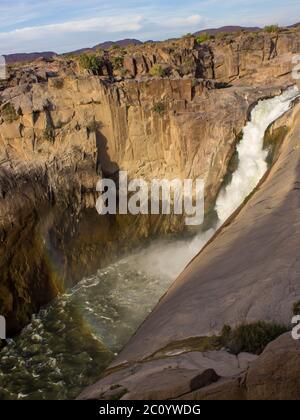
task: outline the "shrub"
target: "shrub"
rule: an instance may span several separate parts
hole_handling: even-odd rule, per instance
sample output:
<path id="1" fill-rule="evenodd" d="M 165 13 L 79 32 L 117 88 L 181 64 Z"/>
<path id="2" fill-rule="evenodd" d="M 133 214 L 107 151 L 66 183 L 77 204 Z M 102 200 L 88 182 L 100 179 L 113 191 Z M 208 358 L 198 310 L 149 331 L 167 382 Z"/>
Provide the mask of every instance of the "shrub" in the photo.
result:
<path id="1" fill-rule="evenodd" d="M 188 34 L 183 35 L 184 40 L 185 39 L 189 38 L 193 38 L 193 34 L 191 33 L 186 33 Z"/>
<path id="2" fill-rule="evenodd" d="M 157 103 L 156 103 L 153 108 L 153 111 L 158 114 L 162 116 L 165 112 L 166 110 L 165 105 L 162 101 Z"/>
<path id="3" fill-rule="evenodd" d="M 127 69 L 123 68 L 120 70 L 120 73 L 121 77 L 125 78 L 126 76 L 130 76 L 130 73 Z"/>
<path id="4" fill-rule="evenodd" d="M 150 69 L 149 74 L 154 77 L 163 77 L 167 75 L 167 70 L 160 65 L 158 64 L 156 64 Z"/>
<path id="5" fill-rule="evenodd" d="M 296 302 L 293 306 L 293 315 L 295 316 L 300 315 L 300 301 Z"/>
<path id="6" fill-rule="evenodd" d="M 209 40 L 213 38 L 208 34 L 206 33 L 204 33 L 196 37 L 196 43 L 200 45 L 201 43 L 209 41 Z"/>
<path id="7" fill-rule="evenodd" d="M 79 59 L 79 63 L 82 68 L 96 75 L 100 73 L 102 66 L 102 58 L 96 55 L 94 55 L 82 54 Z"/>
<path id="8" fill-rule="evenodd" d="M 57 78 L 53 78 L 52 80 L 52 84 L 54 88 L 58 89 L 62 89 L 64 85 L 64 83 L 63 79 Z"/>
<path id="9" fill-rule="evenodd" d="M 279 26 L 277 25 L 267 25 L 269 26 L 265 26 L 264 31 L 270 33 L 275 33 L 279 32 Z"/>
<path id="10" fill-rule="evenodd" d="M 53 143 L 55 139 L 55 133 L 53 128 L 49 126 L 50 127 L 48 127 L 44 130 L 43 135 L 44 139 L 48 141 Z"/>
<path id="11" fill-rule="evenodd" d="M 221 344 L 234 354 L 238 354 L 242 352 L 246 352 L 258 355 L 262 353 L 265 348 L 269 343 L 288 331 L 286 326 L 274 323 L 268 323 L 262 321 L 254 323 L 240 326 L 233 330 L 228 326 L 224 327 L 220 338 Z"/>
<path id="12" fill-rule="evenodd" d="M 73 53 L 64 53 L 66 54 L 62 54 L 62 58 L 63 57 L 68 60 L 73 60 L 77 58 L 77 55 Z"/>
<path id="13" fill-rule="evenodd" d="M 198 79 L 194 78 L 193 80 L 192 78 L 192 86 L 194 89 L 197 85 L 198 87 L 199 81 L 198 83 Z"/>
<path id="14" fill-rule="evenodd" d="M 227 35 L 227 33 L 225 32 L 220 32 L 218 33 L 217 33 L 215 37 L 217 38 L 215 39 L 220 39 L 220 40 L 226 37 Z"/>
<path id="15" fill-rule="evenodd" d="M 121 70 L 123 68 L 124 62 L 124 57 L 122 56 L 119 56 L 112 58 L 112 62 L 114 69 L 119 70 Z"/>
<path id="16" fill-rule="evenodd" d="M 3 118 L 6 122 L 11 123 L 18 119 L 18 116 L 14 107 L 11 103 L 7 103 L 2 107 L 1 114 Z"/>
<path id="17" fill-rule="evenodd" d="M 102 124 L 101 123 L 94 120 L 91 121 L 87 124 L 86 129 L 87 129 L 89 133 L 95 133 L 101 129 L 102 128 Z"/>
<path id="18" fill-rule="evenodd" d="M 187 57 L 183 62 L 180 68 L 182 74 L 185 75 L 193 73 L 195 73 L 196 69 L 196 65 L 194 59 L 190 57 Z"/>

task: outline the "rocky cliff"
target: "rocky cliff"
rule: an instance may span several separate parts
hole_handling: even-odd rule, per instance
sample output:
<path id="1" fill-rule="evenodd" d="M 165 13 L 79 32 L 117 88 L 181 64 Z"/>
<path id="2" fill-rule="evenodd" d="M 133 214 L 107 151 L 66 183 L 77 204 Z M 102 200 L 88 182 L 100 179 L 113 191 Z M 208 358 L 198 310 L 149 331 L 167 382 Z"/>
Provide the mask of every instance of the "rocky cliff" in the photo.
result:
<path id="1" fill-rule="evenodd" d="M 203 178 L 206 183 L 207 210 L 209 210 L 222 183 L 237 140 L 252 107 L 259 99 L 277 94 L 291 84 L 292 54 L 300 51 L 298 30 L 292 30 L 274 34 L 259 33 L 253 34 L 231 35 L 201 44 L 189 37 L 176 41 L 117 49 L 103 53 L 101 64 L 95 76 L 79 68 L 77 59 L 62 57 L 11 67 L 8 81 L 1 81 L 0 90 L 1 111 L 0 116 L 0 236 L 1 240 L 0 259 L 0 313 L 6 316 L 10 332 L 14 332 L 27 323 L 32 313 L 63 289 L 104 264 L 116 250 L 125 247 L 124 240 L 130 236 L 132 245 L 152 234 L 179 230 L 183 228 L 182 221 L 145 218 L 138 218 L 133 222 L 125 218 L 100 218 L 95 211 L 95 186 L 100 176 L 114 177 L 120 169 L 129 171 L 129 177 L 158 178 Z"/>

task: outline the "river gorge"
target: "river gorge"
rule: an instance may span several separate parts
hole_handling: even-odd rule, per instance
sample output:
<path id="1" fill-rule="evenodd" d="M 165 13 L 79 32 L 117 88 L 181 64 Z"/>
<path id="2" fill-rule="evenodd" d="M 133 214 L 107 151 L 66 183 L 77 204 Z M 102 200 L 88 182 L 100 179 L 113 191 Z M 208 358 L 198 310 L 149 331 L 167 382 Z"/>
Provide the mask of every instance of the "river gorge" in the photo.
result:
<path id="1" fill-rule="evenodd" d="M 296 189 L 297 139 L 299 116 L 299 91 L 292 77 L 293 55 L 300 51 L 299 31 L 287 29 L 275 35 L 259 31 L 255 34 L 234 34 L 199 45 L 193 37 L 131 47 L 122 52 L 125 75 L 113 65 L 120 51 L 113 49 L 96 76 L 79 68 L 76 57 L 64 57 L 11 66 L 9 79 L 1 83 L 0 152 L 0 313 L 6 317 L 9 339 L 0 352 L 0 399 L 85 399 L 176 398 L 186 395 L 195 399 L 235 392 L 240 397 L 248 397 L 240 379 L 261 357 L 244 352 L 235 356 L 222 347 L 200 346 L 198 341 L 219 335 L 223 327 L 266 321 L 287 325 L 290 321 L 292 308 L 300 296 L 296 280 L 297 259 L 291 251 L 288 258 L 281 248 L 280 241 L 286 243 L 286 237 L 278 221 L 286 196 Z M 115 180 L 123 169 L 132 178 L 203 179 L 205 183 L 205 217 L 203 225 L 196 229 L 185 227 L 184 217 L 175 215 L 98 215 L 96 209 L 96 186 L 100 178 Z M 167 75 L 151 75 L 150 69 L 161 62 L 169 70 Z M 284 208 L 293 218 L 298 200 L 292 196 Z M 262 227 L 261 220 L 274 215 L 274 231 L 268 218 Z M 263 234 L 268 238 L 265 246 L 257 247 Z M 196 376 L 201 386 L 190 388 Z M 208 388 L 216 382 L 220 390 Z M 207 378 L 207 369 L 216 372 Z M 299 229 L 296 221 L 289 229 Z"/>

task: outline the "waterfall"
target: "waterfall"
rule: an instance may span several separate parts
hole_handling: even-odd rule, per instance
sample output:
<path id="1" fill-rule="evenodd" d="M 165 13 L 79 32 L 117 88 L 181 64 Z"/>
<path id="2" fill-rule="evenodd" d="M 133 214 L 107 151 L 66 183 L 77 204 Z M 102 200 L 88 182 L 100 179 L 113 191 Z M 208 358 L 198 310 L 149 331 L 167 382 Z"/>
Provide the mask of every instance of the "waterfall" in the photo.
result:
<path id="1" fill-rule="evenodd" d="M 224 222 L 243 202 L 246 197 L 253 191 L 267 170 L 267 162 L 266 164 L 267 151 L 263 149 L 263 145 L 265 133 L 268 127 L 288 110 L 293 100 L 299 93 L 298 89 L 293 87 L 289 89 L 279 96 L 271 99 L 260 101 L 252 111 L 250 120 L 245 127 L 243 131 L 243 137 L 237 148 L 239 162 L 237 170 L 234 173 L 230 184 L 221 191 L 216 202 L 216 209 L 220 222 Z"/>
<path id="2" fill-rule="evenodd" d="M 141 256 L 139 264 L 151 274 L 167 276 L 174 279 L 182 272 L 185 267 L 201 250 L 217 230 L 227 219 L 244 201 L 257 185 L 267 170 L 267 164 L 266 160 L 268 153 L 263 147 L 265 133 L 268 127 L 289 109 L 294 99 L 300 95 L 297 86 L 288 89 L 279 96 L 269 99 L 262 100 L 252 109 L 250 121 L 246 125 L 243 131 L 243 135 L 241 140 L 237 147 L 238 159 L 238 168 L 233 174 L 230 184 L 221 190 L 217 198 L 215 207 L 218 217 L 218 222 L 216 227 L 198 235 L 190 241 L 178 241 L 167 243 L 155 243 Z"/>

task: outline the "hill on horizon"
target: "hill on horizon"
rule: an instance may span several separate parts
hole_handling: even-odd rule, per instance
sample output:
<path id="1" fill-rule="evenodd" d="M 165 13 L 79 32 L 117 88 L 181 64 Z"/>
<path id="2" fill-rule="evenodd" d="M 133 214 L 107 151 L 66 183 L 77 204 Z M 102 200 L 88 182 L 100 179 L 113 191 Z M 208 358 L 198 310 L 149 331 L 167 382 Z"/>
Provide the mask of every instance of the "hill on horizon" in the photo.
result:
<path id="1" fill-rule="evenodd" d="M 8 64 L 25 62 L 27 61 L 31 61 L 42 58 L 50 59 L 51 58 L 58 55 L 58 54 L 52 51 L 46 51 L 44 52 L 23 53 L 17 53 L 5 55 L 4 56 Z"/>
<path id="2" fill-rule="evenodd" d="M 234 32 L 238 32 L 242 31 L 251 32 L 257 31 L 261 29 L 260 27 L 248 27 L 236 26 L 232 25 L 234 26 L 225 26 L 218 28 L 210 28 L 198 31 L 193 34 L 196 36 L 197 36 L 205 33 L 209 35 L 213 35 L 224 32 L 224 33 L 229 32 L 233 33 Z"/>

